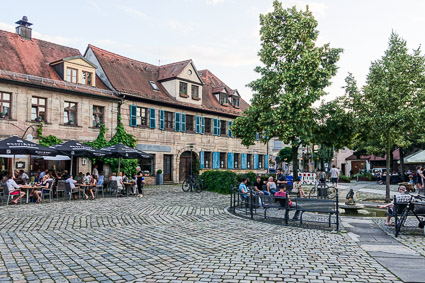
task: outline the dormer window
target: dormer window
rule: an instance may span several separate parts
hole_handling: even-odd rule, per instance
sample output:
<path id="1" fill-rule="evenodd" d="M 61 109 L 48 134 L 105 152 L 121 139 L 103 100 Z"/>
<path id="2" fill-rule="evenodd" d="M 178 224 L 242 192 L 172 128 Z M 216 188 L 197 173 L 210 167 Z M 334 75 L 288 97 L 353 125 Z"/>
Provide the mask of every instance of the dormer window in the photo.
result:
<path id="1" fill-rule="evenodd" d="M 232 99 L 232 105 L 235 107 L 239 107 L 239 98 L 234 96 Z"/>
<path id="2" fill-rule="evenodd" d="M 224 105 L 228 104 L 228 95 L 224 93 L 220 93 L 219 96 L 219 100 L 220 104 Z"/>
<path id="3" fill-rule="evenodd" d="M 72 68 L 67 68 L 67 73 L 66 71 L 67 77 L 66 81 L 73 83 L 77 83 L 77 70 Z"/>
<path id="4" fill-rule="evenodd" d="M 188 97 L 188 93 L 187 88 L 188 88 L 188 84 L 184 82 L 180 82 L 179 85 L 179 93 L 181 97 Z"/>
<path id="5" fill-rule="evenodd" d="M 92 86 L 92 78 L 93 76 L 91 72 L 82 71 L 82 84 L 90 86 Z"/>
<path id="6" fill-rule="evenodd" d="M 192 99 L 199 99 L 199 86 L 195 85 L 192 85 L 192 90 L 191 88 Z"/>
<path id="7" fill-rule="evenodd" d="M 159 88 L 158 87 L 154 81 L 150 81 L 150 84 L 153 89 L 157 91 L 159 91 Z"/>

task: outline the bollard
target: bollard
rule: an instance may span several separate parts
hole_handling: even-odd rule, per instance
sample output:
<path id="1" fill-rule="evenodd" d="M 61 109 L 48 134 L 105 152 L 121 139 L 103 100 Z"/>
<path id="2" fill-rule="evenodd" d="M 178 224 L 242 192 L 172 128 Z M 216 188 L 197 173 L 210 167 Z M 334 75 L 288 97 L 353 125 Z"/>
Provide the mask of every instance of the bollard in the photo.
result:
<path id="1" fill-rule="evenodd" d="M 336 192 L 336 231 L 340 230 L 339 229 L 339 201 L 338 190 L 339 189 L 335 188 Z"/>
<path id="2" fill-rule="evenodd" d="M 254 190 L 250 189 L 250 211 L 251 219 L 253 219 L 253 191 Z"/>

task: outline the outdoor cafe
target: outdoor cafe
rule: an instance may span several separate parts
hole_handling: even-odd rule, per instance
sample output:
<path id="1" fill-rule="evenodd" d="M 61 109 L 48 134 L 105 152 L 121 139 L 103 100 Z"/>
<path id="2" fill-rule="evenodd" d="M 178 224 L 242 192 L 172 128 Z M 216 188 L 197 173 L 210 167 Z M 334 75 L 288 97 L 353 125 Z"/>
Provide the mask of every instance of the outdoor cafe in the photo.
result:
<path id="1" fill-rule="evenodd" d="M 152 156 L 134 148 L 119 144 L 100 149 L 96 149 L 82 143 L 72 140 L 54 146 L 46 147 L 18 137 L 14 136 L 0 141 L 0 194 L 2 203 L 11 204 L 35 202 L 40 202 L 46 200 L 52 201 L 53 198 L 86 199 L 95 199 L 100 192 L 103 197 L 109 191 L 114 196 L 135 194 L 135 187 L 137 176 L 126 176 L 120 172 L 121 159 L 151 159 Z M 118 162 L 118 171 L 105 175 L 97 166 L 88 166 L 87 162 L 92 164 L 91 160 L 95 158 L 116 158 Z M 83 172 L 81 164 L 87 168 Z M 77 159 L 80 164 L 75 164 Z"/>

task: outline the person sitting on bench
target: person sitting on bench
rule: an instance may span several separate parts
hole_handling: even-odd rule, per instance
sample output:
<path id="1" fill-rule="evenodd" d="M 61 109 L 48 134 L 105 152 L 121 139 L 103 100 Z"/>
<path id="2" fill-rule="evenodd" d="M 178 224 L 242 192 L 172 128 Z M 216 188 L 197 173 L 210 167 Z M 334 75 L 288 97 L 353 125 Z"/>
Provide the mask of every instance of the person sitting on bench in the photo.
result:
<path id="1" fill-rule="evenodd" d="M 395 197 L 396 204 L 397 203 L 404 203 L 404 204 L 410 201 L 411 195 L 408 194 L 407 189 L 403 186 L 399 186 L 398 190 L 400 194 Z M 385 205 L 379 205 L 376 207 L 381 208 L 387 208 L 387 219 L 385 225 L 388 226 L 393 226 L 394 224 L 390 222 L 392 216 L 394 216 L 394 199 L 393 202 L 389 203 Z M 400 214 L 402 212 L 400 211 L 396 211 Z"/>
<path id="2" fill-rule="evenodd" d="M 287 197 L 287 200 L 290 208 L 292 208 L 297 207 L 296 203 L 291 201 L 289 196 L 286 192 L 286 186 L 284 185 L 282 186 L 280 186 L 280 190 L 277 192 L 276 192 L 274 196 L 277 197 L 283 197 L 283 198 Z M 293 220 L 298 220 L 300 212 L 301 211 L 297 209 L 294 215 Z M 277 199 L 277 200 L 284 209 L 285 207 L 285 200 L 283 199 Z M 287 209 L 285 217 L 289 212 Z M 300 208 L 299 205 L 298 208 Z"/>

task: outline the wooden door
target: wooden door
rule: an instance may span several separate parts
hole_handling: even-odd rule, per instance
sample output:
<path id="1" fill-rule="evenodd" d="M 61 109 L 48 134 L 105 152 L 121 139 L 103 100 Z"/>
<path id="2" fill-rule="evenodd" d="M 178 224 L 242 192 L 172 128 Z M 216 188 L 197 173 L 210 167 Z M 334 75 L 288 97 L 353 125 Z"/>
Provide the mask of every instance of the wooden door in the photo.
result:
<path id="1" fill-rule="evenodd" d="M 179 173 L 179 178 L 180 182 L 184 181 L 190 174 L 190 156 L 181 156 L 180 160 Z"/>
<path id="2" fill-rule="evenodd" d="M 172 155 L 164 155 L 163 160 L 163 180 L 166 181 L 172 181 Z"/>

